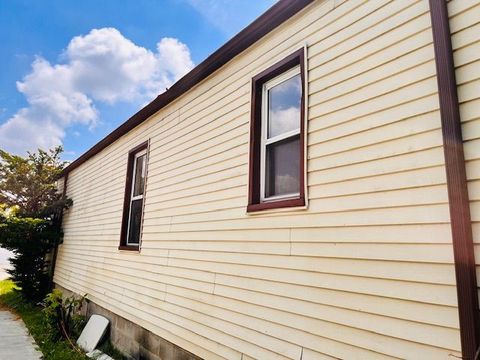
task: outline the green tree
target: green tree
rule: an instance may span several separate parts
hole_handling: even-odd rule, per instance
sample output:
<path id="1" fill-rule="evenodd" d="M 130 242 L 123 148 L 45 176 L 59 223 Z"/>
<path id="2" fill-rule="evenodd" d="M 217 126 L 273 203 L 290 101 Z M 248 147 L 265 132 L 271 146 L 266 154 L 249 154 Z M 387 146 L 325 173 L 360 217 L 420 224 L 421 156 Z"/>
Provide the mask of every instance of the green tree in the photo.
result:
<path id="1" fill-rule="evenodd" d="M 0 239 L 0 246 L 13 252 L 14 256 L 10 260 L 13 266 L 9 272 L 12 278 L 17 284 L 26 298 L 35 301 L 41 300 L 49 290 L 49 265 L 47 256 L 61 240 L 62 235 L 60 227 L 61 212 L 70 205 L 71 201 L 65 198 L 57 189 L 56 182 L 66 164 L 60 158 L 62 151 L 61 146 L 47 152 L 39 149 L 37 153 L 28 153 L 27 157 L 22 157 L 0 150 L 0 204 Z"/>
<path id="2" fill-rule="evenodd" d="M 30 153 L 25 157 L 14 155 L 0 149 L 0 203 L 6 204 L 9 207 L 17 206 L 19 216 L 34 217 L 41 217 L 50 216 L 57 210 L 62 208 L 66 203 L 57 189 L 56 182 L 67 163 L 59 158 L 64 149 L 60 146 L 53 148 L 47 152 L 40 149 L 35 153 Z"/>

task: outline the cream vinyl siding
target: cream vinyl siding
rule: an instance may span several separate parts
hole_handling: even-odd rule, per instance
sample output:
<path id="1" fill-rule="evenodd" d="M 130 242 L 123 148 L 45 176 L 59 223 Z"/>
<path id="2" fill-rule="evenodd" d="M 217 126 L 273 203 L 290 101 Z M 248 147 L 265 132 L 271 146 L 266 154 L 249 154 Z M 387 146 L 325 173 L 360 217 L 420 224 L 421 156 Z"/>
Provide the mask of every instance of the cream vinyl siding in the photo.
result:
<path id="1" fill-rule="evenodd" d="M 59 251 L 55 280 L 59 285 L 81 294 L 88 293 L 91 300 L 199 356 L 209 359 L 381 359 L 385 358 L 446 359 L 461 355 L 454 267 L 430 16 L 427 1 L 331 1 L 317 1 L 297 14 L 161 111 L 70 173 L 67 193 L 75 203 L 64 216 L 65 240 Z M 247 214 L 250 105 L 251 78 L 306 44 L 308 57 L 308 209 Z M 478 68 L 471 65 L 478 60 L 478 1 L 455 1 L 450 3 L 458 67 L 464 125 L 467 133 L 466 150 L 472 199 L 479 200 L 478 103 Z M 118 251 L 128 151 L 149 138 L 150 147 L 141 253 Z M 479 204 L 472 200 L 472 217 L 480 221 Z M 477 222 L 476 241 L 480 241 Z"/>
<path id="2" fill-rule="evenodd" d="M 56 188 L 58 193 L 63 193 L 65 179 L 63 177 L 59 179 L 58 179 L 56 184 Z"/>
<path id="3" fill-rule="evenodd" d="M 454 59 L 458 89 L 466 165 L 471 214 L 475 247 L 475 256 L 477 264 L 477 282 L 480 277 L 478 267 L 480 256 L 480 2 L 474 1 L 465 4 L 459 0 L 449 2 L 450 24 L 452 35 L 452 45 L 454 52 Z"/>

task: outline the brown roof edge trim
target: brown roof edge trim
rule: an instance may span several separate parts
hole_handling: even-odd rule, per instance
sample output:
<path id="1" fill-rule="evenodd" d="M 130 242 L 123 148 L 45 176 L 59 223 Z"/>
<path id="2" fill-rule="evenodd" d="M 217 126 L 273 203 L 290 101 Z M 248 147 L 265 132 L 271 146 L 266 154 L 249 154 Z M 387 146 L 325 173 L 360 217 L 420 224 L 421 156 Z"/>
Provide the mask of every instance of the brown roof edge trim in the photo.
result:
<path id="1" fill-rule="evenodd" d="M 62 176 L 76 168 L 103 149 L 137 126 L 171 102 L 188 91 L 190 89 L 260 39 L 315 0 L 280 0 L 274 5 L 244 29 L 207 58 L 174 84 L 169 89 L 139 111 L 108 135 L 74 161 L 63 170 Z"/>
<path id="2" fill-rule="evenodd" d="M 451 226 L 456 278 L 462 354 L 463 359 L 475 359 L 479 343 L 479 306 L 477 294 L 477 287 L 471 219 L 461 127 L 461 123 L 454 66 L 447 4 L 446 0 L 430 0 L 430 9 L 432 24 L 440 108 L 449 201 Z"/>

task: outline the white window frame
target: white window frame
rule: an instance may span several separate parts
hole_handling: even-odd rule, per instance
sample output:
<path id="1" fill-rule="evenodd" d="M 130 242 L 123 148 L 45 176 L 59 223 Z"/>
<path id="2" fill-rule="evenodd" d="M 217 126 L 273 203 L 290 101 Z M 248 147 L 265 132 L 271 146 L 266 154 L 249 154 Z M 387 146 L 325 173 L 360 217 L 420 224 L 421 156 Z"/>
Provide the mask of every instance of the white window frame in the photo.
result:
<path id="1" fill-rule="evenodd" d="M 129 241 L 130 231 L 129 233 L 130 228 L 132 205 L 133 201 L 143 199 L 142 206 L 142 213 L 141 215 L 143 219 L 143 210 L 145 198 L 146 175 L 147 157 L 147 149 L 145 149 L 140 151 L 134 155 L 133 164 L 133 170 L 131 175 L 132 177 L 130 198 L 129 209 L 129 213 L 127 221 L 126 246 L 139 246 L 141 241 L 141 231 L 142 225 L 140 225 L 140 232 L 139 239 L 138 243 L 134 243 Z M 142 169 L 144 177 L 144 185 L 143 190 L 141 195 L 134 196 L 135 185 L 136 181 L 136 177 L 137 159 L 145 154 L 143 161 L 143 167 Z"/>
<path id="2" fill-rule="evenodd" d="M 265 195 L 266 167 L 266 147 L 271 144 L 273 144 L 288 138 L 301 134 L 301 118 L 299 119 L 298 128 L 294 130 L 281 134 L 269 139 L 268 134 L 269 108 L 269 98 L 268 94 L 269 90 L 285 81 L 286 81 L 296 76 L 301 74 L 301 68 L 300 65 L 288 70 L 263 84 L 262 92 L 261 131 L 261 143 L 260 166 L 260 202 L 266 202 L 296 198 L 300 197 L 300 192 L 266 197 Z"/>

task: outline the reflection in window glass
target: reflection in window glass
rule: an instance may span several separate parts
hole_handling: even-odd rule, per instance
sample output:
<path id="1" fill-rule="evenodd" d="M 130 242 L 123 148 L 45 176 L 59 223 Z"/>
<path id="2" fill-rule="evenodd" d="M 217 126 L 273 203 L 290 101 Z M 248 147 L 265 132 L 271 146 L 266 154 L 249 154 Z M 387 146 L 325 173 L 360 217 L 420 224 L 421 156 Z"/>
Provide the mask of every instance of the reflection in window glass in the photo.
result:
<path id="1" fill-rule="evenodd" d="M 299 192 L 300 158 L 300 140 L 298 135 L 288 139 L 268 145 L 266 153 L 266 171 L 265 196 L 269 197 L 282 195 L 295 194 Z"/>
<path id="2" fill-rule="evenodd" d="M 133 200 L 131 203 L 130 216 L 129 223 L 128 240 L 128 244 L 135 244 L 133 245 L 139 244 L 141 225 L 142 213 L 143 203 L 143 199 L 139 199 L 137 200 Z"/>
<path id="3" fill-rule="evenodd" d="M 301 85 L 301 76 L 299 74 L 284 81 L 268 90 L 268 138 L 271 138 L 293 130 L 299 129 L 300 125 L 300 117 L 301 95 L 302 90 Z"/>
<path id="4" fill-rule="evenodd" d="M 144 155 L 137 157 L 136 161 L 135 172 L 134 187 L 133 196 L 136 197 L 134 196 L 142 195 L 144 191 L 145 169 L 145 160 L 146 156 L 144 153 Z"/>

